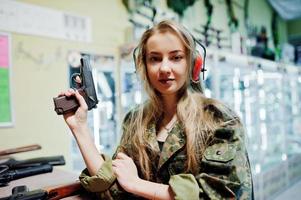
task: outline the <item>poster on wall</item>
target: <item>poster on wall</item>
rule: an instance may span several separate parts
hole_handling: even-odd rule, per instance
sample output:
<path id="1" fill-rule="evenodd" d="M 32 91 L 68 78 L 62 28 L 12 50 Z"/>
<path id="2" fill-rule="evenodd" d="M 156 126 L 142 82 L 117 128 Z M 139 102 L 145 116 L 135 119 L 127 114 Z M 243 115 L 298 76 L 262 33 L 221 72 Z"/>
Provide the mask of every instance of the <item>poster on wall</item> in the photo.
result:
<path id="1" fill-rule="evenodd" d="M 41 6 L 34 5 L 29 3 L 25 3 L 16 1 L 6 0 L 1 0 L 0 13 L 0 30 L 25 34 L 49 37 L 54 38 L 84 42 L 92 42 L 92 22 L 90 17 L 78 15 L 62 11 Z"/>
<path id="2" fill-rule="evenodd" d="M 5 33 L 0 33 L 0 127 L 12 126 L 13 124 L 11 104 L 10 86 L 10 71 L 11 67 L 10 58 L 10 35 Z"/>

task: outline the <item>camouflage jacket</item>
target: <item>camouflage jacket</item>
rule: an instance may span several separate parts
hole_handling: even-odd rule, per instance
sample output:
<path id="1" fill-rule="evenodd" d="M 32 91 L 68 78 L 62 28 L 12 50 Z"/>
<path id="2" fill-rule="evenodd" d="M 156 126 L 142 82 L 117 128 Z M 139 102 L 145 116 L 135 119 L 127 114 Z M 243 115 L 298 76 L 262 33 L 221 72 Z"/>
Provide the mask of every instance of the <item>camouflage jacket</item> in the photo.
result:
<path id="1" fill-rule="evenodd" d="M 154 182 L 169 184 L 175 196 L 175 199 L 185 199 L 189 200 L 200 199 L 253 199 L 253 193 L 251 172 L 247 154 L 244 143 L 244 129 L 236 119 L 228 119 L 220 128 L 215 131 L 213 143 L 206 148 L 203 158 L 200 161 L 200 173 L 195 176 L 188 173 L 184 173 L 184 167 L 186 159 L 185 143 L 186 143 L 184 132 L 182 125 L 178 122 L 170 132 L 164 144 L 161 153 L 156 138 L 156 130 L 155 123 L 151 123 L 147 131 L 148 135 L 147 137 L 150 143 L 154 145 L 158 154 L 153 166 L 153 171 L 156 175 L 156 180 L 151 180 Z M 97 175 L 91 177 L 85 168 L 80 176 L 80 180 L 83 186 L 90 192 L 96 192 L 101 199 L 144 199 L 126 192 L 120 187 L 112 171 L 112 160 L 108 157 L 104 156 L 105 162 L 99 170 Z M 132 153 L 128 152 L 129 157 Z"/>

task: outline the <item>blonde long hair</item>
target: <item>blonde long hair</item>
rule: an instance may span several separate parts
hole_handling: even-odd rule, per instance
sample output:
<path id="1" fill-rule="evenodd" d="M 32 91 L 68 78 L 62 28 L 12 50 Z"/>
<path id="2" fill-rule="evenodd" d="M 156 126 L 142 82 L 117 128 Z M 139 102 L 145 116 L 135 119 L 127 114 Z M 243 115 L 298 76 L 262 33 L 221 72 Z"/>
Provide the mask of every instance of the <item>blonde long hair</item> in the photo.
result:
<path id="1" fill-rule="evenodd" d="M 171 32 L 177 35 L 183 43 L 185 47 L 187 60 L 193 60 L 195 49 L 195 41 L 191 34 L 183 27 L 175 22 L 166 20 L 161 22 L 145 32 L 143 35 L 137 48 L 138 53 L 136 63 L 136 69 L 144 85 L 145 89 L 150 99 L 131 112 L 125 121 L 124 132 L 121 141 L 121 147 L 129 147 L 130 151 L 123 148 L 127 153 L 131 152 L 131 156 L 138 166 L 143 176 L 148 180 L 153 179 L 154 174 L 151 171 L 151 163 L 155 155 L 154 148 L 147 142 L 146 133 L 149 124 L 163 115 L 162 100 L 159 94 L 151 85 L 147 75 L 146 66 L 146 43 L 151 36 L 157 33 Z M 230 116 L 231 114 L 225 106 L 217 100 L 206 98 L 203 93 L 194 91 L 191 86 L 194 84 L 191 80 L 191 74 L 193 63 L 189 62 L 188 70 L 186 81 L 182 88 L 178 92 L 178 100 L 176 113 L 181 124 L 183 125 L 186 138 L 186 150 L 187 156 L 186 171 L 196 174 L 200 171 L 199 162 L 203 155 L 205 149 L 209 144 L 215 129 L 220 126 L 223 120 L 222 114 L 226 113 Z"/>

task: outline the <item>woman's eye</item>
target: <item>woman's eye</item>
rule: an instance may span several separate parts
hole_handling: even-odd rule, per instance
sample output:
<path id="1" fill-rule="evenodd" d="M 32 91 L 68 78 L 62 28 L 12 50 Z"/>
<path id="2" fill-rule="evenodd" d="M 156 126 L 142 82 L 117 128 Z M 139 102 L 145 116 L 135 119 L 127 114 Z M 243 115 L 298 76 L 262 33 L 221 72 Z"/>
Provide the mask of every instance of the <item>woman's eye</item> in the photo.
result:
<path id="1" fill-rule="evenodd" d="M 172 59 L 172 60 L 177 61 L 178 61 L 182 60 L 183 56 L 177 55 L 178 56 L 174 56 Z"/>
<path id="2" fill-rule="evenodd" d="M 149 62 L 159 62 L 161 59 L 158 57 L 149 57 L 148 61 L 149 59 Z"/>

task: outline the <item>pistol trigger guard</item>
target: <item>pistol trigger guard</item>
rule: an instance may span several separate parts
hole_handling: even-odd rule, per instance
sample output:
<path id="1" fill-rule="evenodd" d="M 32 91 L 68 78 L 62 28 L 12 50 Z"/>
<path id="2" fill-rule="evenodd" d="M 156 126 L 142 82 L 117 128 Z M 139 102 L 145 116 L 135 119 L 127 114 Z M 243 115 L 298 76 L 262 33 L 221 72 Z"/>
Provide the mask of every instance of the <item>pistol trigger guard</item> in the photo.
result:
<path id="1" fill-rule="evenodd" d="M 81 74 L 79 73 L 73 73 L 71 77 L 72 83 L 72 84 L 75 83 L 74 85 L 75 85 L 77 89 L 81 87 L 81 84 L 80 84 L 76 82 L 76 78 L 77 76 L 81 77 Z"/>
<path id="2" fill-rule="evenodd" d="M 81 76 L 81 74 L 79 73 L 73 73 L 71 76 L 72 80 L 76 81 L 75 80 L 76 76 Z"/>

